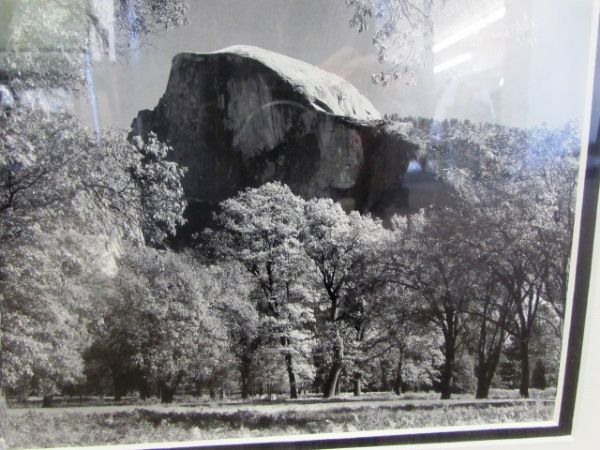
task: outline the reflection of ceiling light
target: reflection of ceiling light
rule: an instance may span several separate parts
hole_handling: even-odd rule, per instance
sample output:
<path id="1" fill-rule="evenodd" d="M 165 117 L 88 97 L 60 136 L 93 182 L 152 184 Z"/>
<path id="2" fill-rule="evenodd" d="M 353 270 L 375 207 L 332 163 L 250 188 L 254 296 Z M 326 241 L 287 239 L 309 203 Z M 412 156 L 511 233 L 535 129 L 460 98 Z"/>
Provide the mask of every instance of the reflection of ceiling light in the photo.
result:
<path id="1" fill-rule="evenodd" d="M 496 9 L 489 14 L 465 27 L 459 31 L 440 41 L 434 44 L 432 49 L 434 53 L 438 52 L 476 33 L 487 26 L 503 18 L 506 13 L 506 7 L 503 6 L 497 9 Z"/>
<path id="2" fill-rule="evenodd" d="M 464 53 L 456 57 L 434 66 L 433 71 L 434 74 L 438 73 L 456 66 L 469 60 L 472 59 L 472 54 L 468 53 Z"/>

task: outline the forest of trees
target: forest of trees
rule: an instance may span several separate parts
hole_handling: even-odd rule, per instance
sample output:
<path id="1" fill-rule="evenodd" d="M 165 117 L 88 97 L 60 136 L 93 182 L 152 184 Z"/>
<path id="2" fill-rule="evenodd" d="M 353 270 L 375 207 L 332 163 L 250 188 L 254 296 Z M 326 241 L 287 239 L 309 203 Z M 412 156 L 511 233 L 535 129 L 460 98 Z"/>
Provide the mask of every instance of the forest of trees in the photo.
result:
<path id="1" fill-rule="evenodd" d="M 185 206 L 181 180 L 185 170 L 168 160 L 169 148 L 151 136 L 148 143 L 127 140 L 125 131 L 106 131 L 98 138 L 70 115 L 5 104 L 2 109 L 0 139 L 1 351 L 2 387 L 13 399 L 38 394 L 48 401 L 60 393 L 155 396 L 169 403 L 177 392 L 248 397 L 284 393 L 294 398 L 306 392 L 331 397 L 339 392 L 437 390 L 445 400 L 455 392 L 468 392 L 485 399 L 491 387 L 518 388 L 526 398 L 530 388 L 556 385 L 567 285 L 577 169 L 578 131 L 574 126 L 525 130 L 493 125 L 405 118 L 408 138 L 420 145 L 420 170 L 433 170 L 452 200 L 446 205 L 434 205 L 416 214 L 383 221 L 356 211 L 346 212 L 330 198 L 301 199 L 277 181 L 244 191 L 220 204 L 213 229 L 200 230 L 194 245 L 178 253 L 168 247 L 168 240 L 182 223 Z"/>

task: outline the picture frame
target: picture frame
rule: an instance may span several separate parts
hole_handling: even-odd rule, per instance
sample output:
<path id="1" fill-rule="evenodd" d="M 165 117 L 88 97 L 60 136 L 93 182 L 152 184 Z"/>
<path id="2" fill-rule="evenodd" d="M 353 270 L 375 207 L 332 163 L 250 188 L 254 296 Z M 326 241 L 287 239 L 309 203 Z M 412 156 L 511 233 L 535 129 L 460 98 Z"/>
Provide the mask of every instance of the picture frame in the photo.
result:
<path id="1" fill-rule="evenodd" d="M 239 449 L 273 449 L 280 448 L 303 449 L 354 448 L 417 448 L 421 449 L 458 448 L 546 449 L 593 448 L 596 440 L 594 434 L 596 405 L 600 403 L 600 389 L 595 382 L 595 374 L 600 373 L 600 362 L 595 356 L 595 347 L 600 344 L 600 331 L 594 324 L 600 317 L 600 251 L 599 239 L 600 221 L 598 216 L 600 184 L 600 37 L 598 33 L 598 19 L 600 15 L 600 0 L 591 0 L 594 6 L 592 38 L 594 43 L 589 66 L 586 110 L 584 114 L 584 134 L 579 181 L 575 228 L 569 294 L 572 298 L 566 313 L 565 321 L 569 322 L 568 336 L 563 343 L 562 364 L 557 393 L 559 404 L 551 421 L 543 422 L 494 425 L 477 425 L 424 429 L 346 432 L 339 434 L 292 435 L 286 436 L 214 440 L 191 442 L 142 443 L 115 447 L 149 449 L 168 448 Z"/>

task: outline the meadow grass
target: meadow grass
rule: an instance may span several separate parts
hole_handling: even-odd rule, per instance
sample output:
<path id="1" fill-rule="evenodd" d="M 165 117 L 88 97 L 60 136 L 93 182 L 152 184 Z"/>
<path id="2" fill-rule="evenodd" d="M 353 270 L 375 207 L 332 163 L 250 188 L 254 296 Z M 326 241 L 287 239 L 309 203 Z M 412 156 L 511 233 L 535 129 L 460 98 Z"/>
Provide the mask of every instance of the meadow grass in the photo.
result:
<path id="1" fill-rule="evenodd" d="M 538 400 L 529 402 L 479 403 L 466 404 L 438 403 L 425 405 L 406 403 L 396 403 L 388 405 L 373 405 L 366 401 L 351 407 L 338 403 L 332 404 L 330 408 L 314 408 L 309 404 L 287 409 L 280 406 L 273 410 L 231 405 L 216 411 L 207 408 L 142 406 L 126 411 L 104 411 L 81 413 L 56 408 L 51 413 L 37 409 L 13 410 L 8 416 L 8 424 L 5 442 L 8 448 L 96 445 L 193 440 L 340 432 L 371 430 L 397 430 L 435 426 L 446 426 L 538 421 L 552 419 L 553 402 Z"/>

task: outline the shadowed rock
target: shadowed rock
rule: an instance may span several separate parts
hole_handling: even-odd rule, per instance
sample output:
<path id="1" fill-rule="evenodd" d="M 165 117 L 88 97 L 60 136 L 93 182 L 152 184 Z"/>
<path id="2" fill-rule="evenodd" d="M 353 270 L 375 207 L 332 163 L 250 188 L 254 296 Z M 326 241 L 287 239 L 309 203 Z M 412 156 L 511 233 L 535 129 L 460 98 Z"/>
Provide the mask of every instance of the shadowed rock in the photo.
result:
<path id="1" fill-rule="evenodd" d="M 187 214 L 189 222 L 183 235 L 194 232 L 210 222 L 211 214 L 218 203 L 245 188 L 277 180 L 289 185 L 293 192 L 305 198 L 330 197 L 338 201 L 348 210 L 354 209 L 385 217 L 406 206 L 408 197 L 403 187 L 404 176 L 415 147 L 404 140 L 401 134 L 388 128 L 370 102 L 345 80 L 306 63 L 258 48 L 237 46 L 214 53 L 202 54 L 183 53 L 174 57 L 166 90 L 155 110 L 141 110 L 132 124 L 133 133 L 145 138 L 152 131 L 175 148 L 171 158 L 189 167 L 183 185 L 189 202 Z"/>

